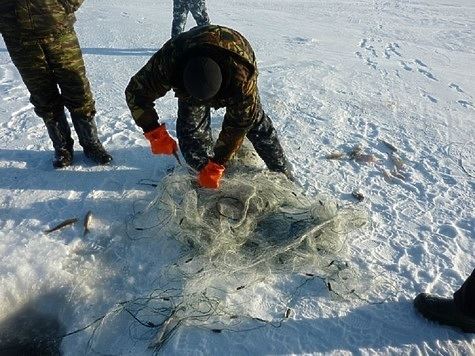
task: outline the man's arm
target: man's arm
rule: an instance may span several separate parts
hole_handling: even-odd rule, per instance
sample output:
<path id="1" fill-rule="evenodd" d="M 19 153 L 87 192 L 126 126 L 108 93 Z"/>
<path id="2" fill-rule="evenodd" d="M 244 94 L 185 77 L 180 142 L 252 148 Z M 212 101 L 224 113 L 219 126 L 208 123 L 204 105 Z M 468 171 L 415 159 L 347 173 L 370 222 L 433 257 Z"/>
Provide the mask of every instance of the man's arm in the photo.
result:
<path id="1" fill-rule="evenodd" d="M 226 113 L 223 120 L 222 129 L 217 140 L 214 150 L 214 156 L 213 161 L 220 164 L 224 165 L 240 147 L 246 135 L 259 119 L 262 114 L 262 109 L 259 95 L 255 77 L 249 84 L 245 94 L 243 100 L 236 104 L 226 108 Z"/>
<path id="2" fill-rule="evenodd" d="M 132 77 L 125 91 L 126 101 L 135 122 L 145 132 L 151 131 L 159 126 L 159 117 L 154 107 L 154 101 L 159 98 L 164 96 L 171 88 L 169 81 L 169 69 L 164 59 L 163 50 L 156 52 L 144 67 Z"/>

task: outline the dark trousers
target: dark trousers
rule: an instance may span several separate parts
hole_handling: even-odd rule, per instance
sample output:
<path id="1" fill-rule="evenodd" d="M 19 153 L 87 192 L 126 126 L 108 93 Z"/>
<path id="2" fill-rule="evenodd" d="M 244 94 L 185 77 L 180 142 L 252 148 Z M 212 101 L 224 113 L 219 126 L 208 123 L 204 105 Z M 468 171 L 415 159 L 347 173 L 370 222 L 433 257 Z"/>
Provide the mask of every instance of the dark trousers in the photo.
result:
<path id="1" fill-rule="evenodd" d="M 194 169 L 199 170 L 208 162 L 208 158 L 213 157 L 214 142 L 211 131 L 211 127 L 210 108 L 205 106 L 197 106 L 191 105 L 180 99 L 178 101 L 177 136 L 181 152 L 184 157 L 186 162 Z M 270 118 L 262 111 L 261 117 L 247 133 L 247 137 L 252 144 L 258 154 L 263 160 L 270 170 L 290 175 L 290 169 L 282 147 L 280 143 L 275 129 Z"/>
<path id="2" fill-rule="evenodd" d="M 454 301 L 458 308 L 471 317 L 475 317 L 475 269 L 464 283 L 460 289 L 454 293 Z"/>
<path id="3" fill-rule="evenodd" d="M 183 32 L 185 27 L 187 16 L 190 11 L 195 20 L 198 26 L 206 25 L 210 24 L 210 20 L 206 9 L 205 0 L 173 0 L 173 14 L 172 29 L 171 34 L 172 38 Z"/>
<path id="4" fill-rule="evenodd" d="M 212 156 L 213 148 L 213 139 L 211 129 L 210 107 L 201 106 L 193 106 L 180 99 L 178 101 L 178 112 L 176 125 L 177 135 L 181 152 L 189 166 L 194 169 L 199 170 L 207 164 L 208 158 Z"/>

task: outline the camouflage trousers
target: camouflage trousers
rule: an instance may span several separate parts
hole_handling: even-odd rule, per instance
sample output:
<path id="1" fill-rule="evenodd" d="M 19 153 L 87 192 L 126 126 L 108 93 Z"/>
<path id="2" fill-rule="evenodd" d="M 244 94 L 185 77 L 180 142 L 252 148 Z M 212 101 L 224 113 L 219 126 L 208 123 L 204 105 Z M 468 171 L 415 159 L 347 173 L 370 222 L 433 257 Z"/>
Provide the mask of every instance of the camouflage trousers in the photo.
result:
<path id="1" fill-rule="evenodd" d="M 171 34 L 172 38 L 183 32 L 185 27 L 188 14 L 190 11 L 198 26 L 206 25 L 210 24 L 210 20 L 206 9 L 205 0 L 173 0 L 173 17 Z"/>
<path id="2" fill-rule="evenodd" d="M 178 101 L 178 115 L 176 127 L 177 131 L 177 136 L 181 152 L 187 163 L 194 169 L 199 170 L 208 162 L 209 157 L 213 157 L 213 152 L 214 144 L 211 129 L 211 125 L 210 108 L 205 106 L 197 106 L 191 105 L 180 99 Z M 252 144 L 255 150 L 265 163 L 269 170 L 283 173 L 291 177 L 291 169 L 278 138 L 277 133 L 270 119 L 261 108 L 261 115 L 252 128 L 248 131 L 246 136 Z"/>
<path id="3" fill-rule="evenodd" d="M 34 106 L 36 114 L 43 119 L 46 124 L 63 113 L 65 107 L 70 111 L 71 115 L 90 118 L 95 115 L 95 104 L 86 72 L 81 50 L 75 31 L 72 27 L 69 31 L 39 39 L 27 39 L 12 35 L 3 35 L 6 46 L 12 60 L 19 72 L 23 81 L 30 93 L 30 101 Z"/>

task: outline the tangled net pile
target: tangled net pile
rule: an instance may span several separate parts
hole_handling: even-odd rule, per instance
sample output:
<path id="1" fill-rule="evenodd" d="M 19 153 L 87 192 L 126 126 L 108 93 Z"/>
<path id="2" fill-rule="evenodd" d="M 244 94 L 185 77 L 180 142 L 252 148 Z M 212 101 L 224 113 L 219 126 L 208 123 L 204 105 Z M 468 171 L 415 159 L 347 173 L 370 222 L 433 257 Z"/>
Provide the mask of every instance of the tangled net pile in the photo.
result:
<path id="1" fill-rule="evenodd" d="M 323 280 L 327 289 L 338 297 L 362 296 L 368 286 L 356 280 L 358 272 L 345 261 L 346 245 L 350 234 L 365 225 L 368 220 L 367 213 L 352 206 L 342 207 L 333 200 L 321 197 L 308 199 L 295 184 L 286 179 L 284 175 L 263 170 L 248 164 L 251 157 L 242 155 L 234 166 L 229 167 L 219 190 L 197 188 L 194 177 L 183 169 L 177 169 L 157 184 L 158 195 L 144 210 L 134 216 L 131 239 L 140 239 L 144 229 L 151 238 L 173 238 L 182 243 L 183 253 L 179 260 L 162 269 L 156 283 L 157 288 L 147 296 L 122 303 L 110 316 L 125 312 L 134 319 L 137 329 L 131 328 L 134 338 L 152 338 L 151 347 L 158 351 L 180 325 L 197 325 L 219 332 L 224 329 L 248 330 L 265 323 L 277 325 L 290 315 L 290 307 L 300 287 L 316 278 Z M 144 334 L 143 327 L 151 329 L 149 334 Z"/>

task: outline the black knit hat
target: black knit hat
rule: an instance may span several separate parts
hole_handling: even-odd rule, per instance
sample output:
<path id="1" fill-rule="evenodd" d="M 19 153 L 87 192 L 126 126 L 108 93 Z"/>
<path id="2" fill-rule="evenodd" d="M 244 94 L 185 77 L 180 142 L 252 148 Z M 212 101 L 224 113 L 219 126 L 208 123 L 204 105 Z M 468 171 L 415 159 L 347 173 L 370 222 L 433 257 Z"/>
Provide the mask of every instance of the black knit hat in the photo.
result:
<path id="1" fill-rule="evenodd" d="M 190 58 L 185 67 L 183 75 L 183 82 L 188 94 L 197 99 L 202 100 L 206 100 L 211 98 L 217 94 L 221 86 L 222 80 L 222 74 L 219 66 L 215 61 L 208 57 L 200 56 Z"/>

